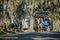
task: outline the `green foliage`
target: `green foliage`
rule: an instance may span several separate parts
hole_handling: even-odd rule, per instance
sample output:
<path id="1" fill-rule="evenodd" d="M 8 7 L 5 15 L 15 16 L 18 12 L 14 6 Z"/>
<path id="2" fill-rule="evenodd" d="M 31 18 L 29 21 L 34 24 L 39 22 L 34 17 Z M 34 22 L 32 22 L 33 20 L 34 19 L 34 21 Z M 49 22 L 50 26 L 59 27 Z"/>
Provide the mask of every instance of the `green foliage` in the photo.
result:
<path id="1" fill-rule="evenodd" d="M 26 14 L 24 10 L 23 11 L 25 3 L 23 1 L 22 3 L 18 5 L 16 12 L 17 14 L 16 13 L 17 17 L 17 18 L 22 19 L 20 18 L 24 18 Z"/>
<path id="2" fill-rule="evenodd" d="M 4 17 L 4 15 L 1 11 L 0 13 L 0 19 L 1 21 Z"/>
<path id="3" fill-rule="evenodd" d="M 3 30 L 4 26 L 5 25 L 0 25 L 0 31 Z"/>
<path id="4" fill-rule="evenodd" d="M 40 0 L 34 0 L 37 2 L 42 1 Z"/>
<path id="5" fill-rule="evenodd" d="M 14 28 L 14 24 L 10 24 L 8 27 L 9 29 L 13 29 Z"/>
<path id="6" fill-rule="evenodd" d="M 3 31 L 3 30 L 6 31 L 4 30 L 6 27 L 6 23 L 4 23 L 0 25 L 0 30 Z"/>
<path id="7" fill-rule="evenodd" d="M 38 9 L 41 9 L 41 6 L 43 10 L 49 10 L 48 16 L 50 16 L 52 17 L 55 18 L 56 16 L 58 16 L 58 9 L 60 8 L 56 5 L 59 4 L 59 3 L 56 4 L 54 2 L 50 1 L 50 4 L 48 4 L 48 1 L 46 5 L 46 2 L 44 2 L 42 3 L 42 6 L 41 3 L 38 4 Z M 37 16 L 45 16 L 46 14 L 45 13 L 36 13 Z M 39 0 L 36 0 L 36 1 L 39 1 Z M 40 1 L 41 1 L 41 0 Z"/>
<path id="8" fill-rule="evenodd" d="M 47 15 L 47 13 L 36 13 L 36 17 L 38 18 L 43 17 Z"/>

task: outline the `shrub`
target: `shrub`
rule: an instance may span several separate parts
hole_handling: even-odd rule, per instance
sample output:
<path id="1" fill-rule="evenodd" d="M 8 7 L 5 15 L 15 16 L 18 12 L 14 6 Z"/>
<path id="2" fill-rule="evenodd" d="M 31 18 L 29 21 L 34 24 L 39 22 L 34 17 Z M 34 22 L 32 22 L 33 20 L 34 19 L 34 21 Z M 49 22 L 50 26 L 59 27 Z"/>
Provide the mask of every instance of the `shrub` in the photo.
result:
<path id="1" fill-rule="evenodd" d="M 13 29 L 14 28 L 14 24 L 10 24 L 8 27 L 9 29 Z"/>

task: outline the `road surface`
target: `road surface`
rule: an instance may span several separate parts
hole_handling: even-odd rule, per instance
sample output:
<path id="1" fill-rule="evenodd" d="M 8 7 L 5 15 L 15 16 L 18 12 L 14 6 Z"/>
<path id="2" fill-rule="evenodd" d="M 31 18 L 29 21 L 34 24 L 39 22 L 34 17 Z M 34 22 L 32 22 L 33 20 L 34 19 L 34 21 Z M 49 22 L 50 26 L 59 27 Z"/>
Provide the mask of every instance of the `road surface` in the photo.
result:
<path id="1" fill-rule="evenodd" d="M 44 32 L 40 33 L 36 32 L 30 32 L 26 33 L 12 33 L 5 35 L 0 35 L 0 40 L 60 40 L 60 32 Z"/>

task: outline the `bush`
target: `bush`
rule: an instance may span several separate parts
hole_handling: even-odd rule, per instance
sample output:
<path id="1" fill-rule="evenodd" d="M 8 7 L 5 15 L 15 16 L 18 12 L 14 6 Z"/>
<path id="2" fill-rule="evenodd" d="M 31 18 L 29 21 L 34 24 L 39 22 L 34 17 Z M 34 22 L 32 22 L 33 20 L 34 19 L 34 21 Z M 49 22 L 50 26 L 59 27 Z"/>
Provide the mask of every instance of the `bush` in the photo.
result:
<path id="1" fill-rule="evenodd" d="M 2 25 L 0 25 L 0 31 L 3 30 L 4 26 Z"/>
<path id="2" fill-rule="evenodd" d="M 24 28 L 24 30 L 28 30 L 28 28 Z"/>
<path id="3" fill-rule="evenodd" d="M 14 28 L 14 24 L 10 24 L 8 27 L 9 29 L 13 29 Z"/>

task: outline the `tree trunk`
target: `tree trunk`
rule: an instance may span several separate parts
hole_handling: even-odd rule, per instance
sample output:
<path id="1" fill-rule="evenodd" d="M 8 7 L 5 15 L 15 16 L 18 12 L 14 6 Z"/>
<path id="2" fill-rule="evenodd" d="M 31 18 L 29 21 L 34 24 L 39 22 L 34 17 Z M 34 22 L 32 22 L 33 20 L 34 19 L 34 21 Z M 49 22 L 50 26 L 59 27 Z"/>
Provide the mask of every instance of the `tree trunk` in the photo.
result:
<path id="1" fill-rule="evenodd" d="M 34 32 L 33 27 L 33 16 L 31 14 L 30 19 L 30 32 Z"/>

